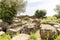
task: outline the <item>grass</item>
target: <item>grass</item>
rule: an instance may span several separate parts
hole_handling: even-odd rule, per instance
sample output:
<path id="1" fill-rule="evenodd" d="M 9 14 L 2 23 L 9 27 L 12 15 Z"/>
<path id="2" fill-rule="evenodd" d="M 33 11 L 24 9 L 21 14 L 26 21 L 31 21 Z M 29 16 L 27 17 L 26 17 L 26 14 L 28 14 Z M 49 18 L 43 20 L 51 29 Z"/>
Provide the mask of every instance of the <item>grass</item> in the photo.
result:
<path id="1" fill-rule="evenodd" d="M 19 34 L 19 32 L 15 33 L 17 34 L 10 35 L 9 33 L 6 33 L 2 35 L 0 35 L 0 40 L 11 40 L 11 38 Z"/>
<path id="2" fill-rule="evenodd" d="M 38 35 L 34 33 L 31 32 L 30 35 L 30 40 L 37 40 L 38 39 Z"/>
<path id="3" fill-rule="evenodd" d="M 60 35 L 58 36 L 57 37 L 55 40 L 60 40 Z"/>
<path id="4" fill-rule="evenodd" d="M 11 36 L 8 34 L 4 34 L 0 36 L 0 40 L 11 40 Z"/>

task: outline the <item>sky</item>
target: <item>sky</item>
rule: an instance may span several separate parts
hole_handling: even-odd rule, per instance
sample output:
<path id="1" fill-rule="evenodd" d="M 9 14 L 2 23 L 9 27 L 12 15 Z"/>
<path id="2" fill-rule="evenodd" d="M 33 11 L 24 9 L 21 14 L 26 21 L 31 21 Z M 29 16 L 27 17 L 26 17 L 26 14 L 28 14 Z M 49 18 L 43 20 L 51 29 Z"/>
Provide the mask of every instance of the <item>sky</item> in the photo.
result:
<path id="1" fill-rule="evenodd" d="M 57 7 L 55 6 L 60 4 L 60 0 L 25 0 L 27 1 L 26 12 L 24 12 L 24 15 L 30 15 L 30 16 L 34 15 L 34 14 L 37 9 L 42 10 L 40 9 L 45 9 L 47 12 L 47 16 L 51 16 L 57 13 L 54 11 L 54 8 Z M 21 15 L 22 15 L 22 14 L 21 13 Z"/>
<path id="2" fill-rule="evenodd" d="M 36 10 L 39 9 L 39 10 L 44 9 L 47 11 L 47 16 L 51 16 L 57 13 L 54 11 L 54 8 L 57 7 L 55 6 L 60 4 L 60 0 L 24 0 L 27 1 L 26 10 L 25 12 L 20 14 L 21 15 L 30 15 L 30 16 L 34 15 Z M 0 1 L 1 1 L 2 0 L 0 0 Z"/>
<path id="3" fill-rule="evenodd" d="M 21 15 L 30 15 L 30 16 L 34 15 L 36 10 L 39 9 L 39 10 L 44 9 L 47 11 L 47 16 L 51 16 L 57 13 L 54 11 L 54 8 L 57 7 L 55 6 L 60 4 L 60 0 L 24 0 L 27 1 L 26 10 L 25 12 L 20 14 Z M 0 1 L 1 1 L 2 0 L 0 0 Z"/>

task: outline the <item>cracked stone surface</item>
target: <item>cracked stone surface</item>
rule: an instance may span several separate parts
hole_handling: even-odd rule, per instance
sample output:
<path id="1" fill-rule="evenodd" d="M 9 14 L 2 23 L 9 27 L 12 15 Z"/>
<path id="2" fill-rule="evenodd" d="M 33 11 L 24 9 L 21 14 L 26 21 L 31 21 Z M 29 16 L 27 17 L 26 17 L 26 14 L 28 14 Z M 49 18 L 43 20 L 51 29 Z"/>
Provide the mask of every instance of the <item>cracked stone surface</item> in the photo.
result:
<path id="1" fill-rule="evenodd" d="M 31 37 L 27 34 L 20 34 L 16 36 L 11 39 L 12 40 L 27 40 Z"/>

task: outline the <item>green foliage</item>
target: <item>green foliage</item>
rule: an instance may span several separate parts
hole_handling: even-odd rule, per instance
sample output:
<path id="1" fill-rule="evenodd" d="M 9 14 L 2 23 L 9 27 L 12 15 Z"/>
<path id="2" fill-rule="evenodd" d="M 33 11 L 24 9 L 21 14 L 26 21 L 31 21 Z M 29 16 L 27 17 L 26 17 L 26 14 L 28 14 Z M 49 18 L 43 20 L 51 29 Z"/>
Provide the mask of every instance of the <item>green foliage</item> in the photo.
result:
<path id="1" fill-rule="evenodd" d="M 39 18 L 43 18 L 46 14 L 46 10 L 36 10 L 35 15 L 35 17 Z"/>
<path id="2" fill-rule="evenodd" d="M 48 34 L 47 35 L 45 39 L 46 40 L 53 40 L 58 36 L 56 35 L 55 34 L 51 36 Z"/>
<path id="3" fill-rule="evenodd" d="M 56 14 L 53 16 L 56 17 L 58 20 L 60 17 L 60 13 Z"/>
<path id="4" fill-rule="evenodd" d="M 11 40 L 11 37 L 13 37 L 19 34 L 19 32 L 17 32 L 17 33 L 12 35 L 7 32 L 8 33 L 6 33 L 2 35 L 0 35 L 0 40 Z"/>
<path id="5" fill-rule="evenodd" d="M 18 35 L 19 34 L 21 33 L 17 32 L 15 34 L 11 34 L 11 37 L 14 37 Z"/>
<path id="6" fill-rule="evenodd" d="M 0 17 L 3 21 L 9 23 L 10 25 L 13 21 L 13 17 L 15 17 L 17 13 L 16 9 L 15 8 L 16 5 L 12 5 L 10 8 L 8 5 L 4 4 L 4 2 L 0 2 L 1 6 L 0 4 Z"/>
<path id="7" fill-rule="evenodd" d="M 57 35 L 58 34 L 50 34 L 48 31 L 46 36 L 45 34 L 45 37 L 41 39 L 44 40 L 52 40 L 56 39 Z"/>
<path id="8" fill-rule="evenodd" d="M 49 17 L 45 19 L 41 19 L 41 23 L 46 23 L 51 22 L 60 23 L 60 19 L 58 19 L 55 17 Z"/>
<path id="9" fill-rule="evenodd" d="M 29 19 L 29 17 L 23 17 L 25 18 L 23 19 L 28 21 Z"/>
<path id="10" fill-rule="evenodd" d="M 9 23 L 10 25 L 13 21 L 13 18 L 17 15 L 17 11 L 23 12 L 22 11 L 24 10 L 25 4 L 23 1 L 23 0 L 17 1 L 19 0 L 1 0 L 0 3 L 0 19 L 1 19 L 5 22 Z M 19 2 L 21 1 L 21 3 Z M 22 5 L 24 6 L 21 6 Z"/>
<path id="11" fill-rule="evenodd" d="M 9 34 L 5 34 L 0 36 L 0 40 L 11 40 L 11 36 Z"/>
<path id="12" fill-rule="evenodd" d="M 37 36 L 35 33 L 31 33 L 30 36 L 31 34 L 30 39 L 31 40 L 37 40 L 38 37 Z"/>
<path id="13" fill-rule="evenodd" d="M 58 36 L 57 37 L 55 40 L 60 40 L 60 35 Z"/>
<path id="14" fill-rule="evenodd" d="M 54 16 L 58 18 L 60 18 L 60 5 L 56 5 L 55 11 L 59 14 L 55 14 Z"/>

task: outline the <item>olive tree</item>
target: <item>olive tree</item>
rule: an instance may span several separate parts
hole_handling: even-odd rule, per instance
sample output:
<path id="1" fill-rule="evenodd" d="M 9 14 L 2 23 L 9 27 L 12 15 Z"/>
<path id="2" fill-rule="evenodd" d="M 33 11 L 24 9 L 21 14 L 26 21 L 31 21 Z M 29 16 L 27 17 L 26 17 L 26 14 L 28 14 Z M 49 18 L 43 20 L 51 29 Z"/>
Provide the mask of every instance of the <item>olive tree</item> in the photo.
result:
<path id="1" fill-rule="evenodd" d="M 46 14 L 46 10 L 36 10 L 35 15 L 35 17 L 39 18 L 43 18 Z"/>
<path id="2" fill-rule="evenodd" d="M 17 16 L 18 12 L 24 12 L 25 11 L 26 1 L 22 0 L 1 0 L 0 3 L 0 19 L 1 19 L 5 22 L 6 22 L 10 24 L 13 22 L 13 18 L 16 17 L 16 14 Z"/>

